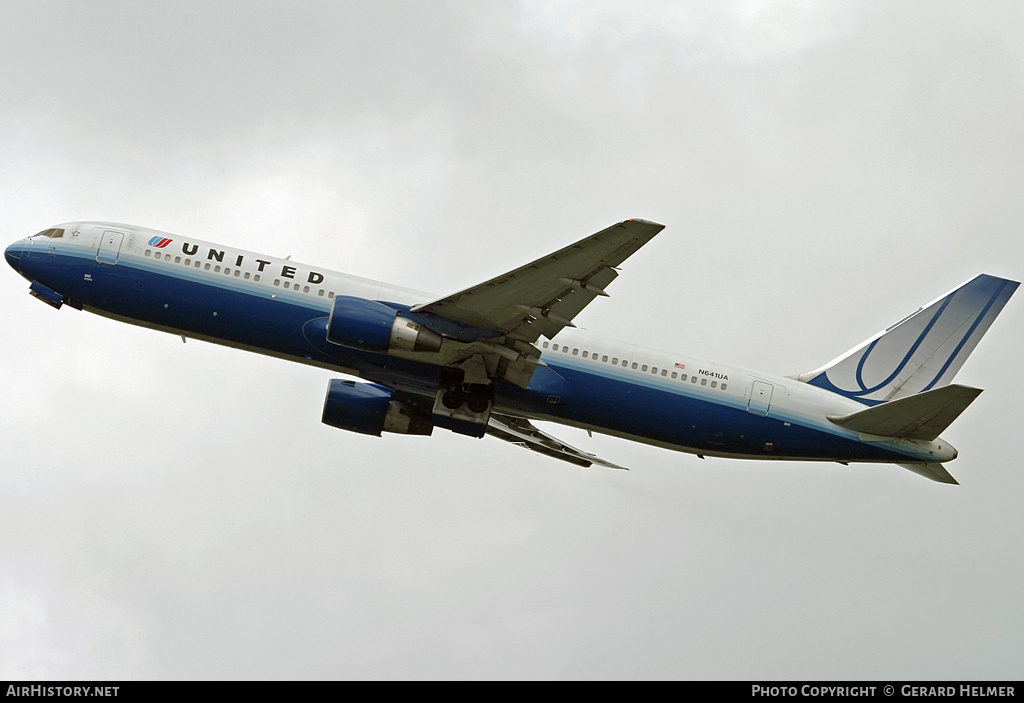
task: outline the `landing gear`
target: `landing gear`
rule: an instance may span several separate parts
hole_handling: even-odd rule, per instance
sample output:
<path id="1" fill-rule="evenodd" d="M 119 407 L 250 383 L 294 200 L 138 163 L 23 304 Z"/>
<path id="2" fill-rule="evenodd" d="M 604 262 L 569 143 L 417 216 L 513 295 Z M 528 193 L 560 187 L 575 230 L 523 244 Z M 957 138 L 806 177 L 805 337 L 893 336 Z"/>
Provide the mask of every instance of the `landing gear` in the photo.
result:
<path id="1" fill-rule="evenodd" d="M 456 410 L 466 402 L 467 397 L 467 393 L 464 389 L 464 373 L 459 369 L 445 369 L 440 380 L 440 385 L 439 395 L 441 403 L 444 407 L 450 410 Z"/>
<path id="2" fill-rule="evenodd" d="M 490 405 L 493 394 L 493 385 L 487 385 L 477 384 L 470 387 L 470 391 L 466 400 L 466 405 L 473 413 L 483 413 L 487 411 Z"/>
<path id="3" fill-rule="evenodd" d="M 444 406 L 450 410 L 454 410 L 460 407 L 465 401 L 466 395 L 460 391 L 443 391 L 441 397 L 441 401 Z"/>
<path id="4" fill-rule="evenodd" d="M 459 433 L 479 437 L 484 435 L 491 410 L 494 386 L 490 383 L 464 383 L 465 375 L 462 369 L 445 369 L 440 380 L 432 415 L 434 425 L 447 428 Z"/>
<path id="5" fill-rule="evenodd" d="M 441 392 L 441 402 L 444 407 L 450 410 L 456 410 L 464 405 L 474 413 L 482 413 L 486 412 L 491 402 L 492 386 L 480 384 L 469 386 L 469 391 L 457 390 L 446 390 Z"/>

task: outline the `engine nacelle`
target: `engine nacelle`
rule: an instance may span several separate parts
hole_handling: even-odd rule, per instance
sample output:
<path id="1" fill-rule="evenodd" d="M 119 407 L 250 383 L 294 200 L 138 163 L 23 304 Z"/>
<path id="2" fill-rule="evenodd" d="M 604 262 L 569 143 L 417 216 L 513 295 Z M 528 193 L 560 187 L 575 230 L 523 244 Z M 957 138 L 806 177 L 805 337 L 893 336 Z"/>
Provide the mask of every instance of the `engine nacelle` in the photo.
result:
<path id="1" fill-rule="evenodd" d="M 418 435 L 431 435 L 433 427 L 429 419 L 413 411 L 400 402 L 392 400 L 393 390 L 380 385 L 333 379 L 329 384 L 322 415 L 322 422 L 330 426 L 360 433 L 378 436 L 383 432 Z"/>
<path id="2" fill-rule="evenodd" d="M 330 343 L 371 351 L 437 352 L 441 349 L 442 337 L 421 325 L 399 316 L 397 310 L 381 303 L 366 299 L 347 296 L 337 296 L 327 326 L 326 338 Z"/>

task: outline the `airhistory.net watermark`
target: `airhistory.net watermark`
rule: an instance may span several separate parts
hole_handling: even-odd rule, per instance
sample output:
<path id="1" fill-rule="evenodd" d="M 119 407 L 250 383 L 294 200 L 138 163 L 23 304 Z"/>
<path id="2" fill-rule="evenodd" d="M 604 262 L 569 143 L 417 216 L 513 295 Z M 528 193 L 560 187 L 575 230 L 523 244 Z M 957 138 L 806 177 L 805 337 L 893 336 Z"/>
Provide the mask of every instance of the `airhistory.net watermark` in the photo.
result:
<path id="1" fill-rule="evenodd" d="M 7 685 L 5 696 L 44 697 L 117 697 L 119 686 L 64 686 L 42 685 Z"/>

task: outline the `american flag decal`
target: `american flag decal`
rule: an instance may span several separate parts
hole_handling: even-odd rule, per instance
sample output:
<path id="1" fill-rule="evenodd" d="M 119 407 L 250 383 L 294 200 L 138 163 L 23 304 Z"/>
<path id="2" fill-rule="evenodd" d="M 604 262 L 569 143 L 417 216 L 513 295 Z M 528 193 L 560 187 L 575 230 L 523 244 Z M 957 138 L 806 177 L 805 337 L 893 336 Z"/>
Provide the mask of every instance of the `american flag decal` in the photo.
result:
<path id="1" fill-rule="evenodd" d="M 685 364 L 679 363 L 675 363 L 674 366 L 679 369 L 684 369 L 686 368 Z"/>

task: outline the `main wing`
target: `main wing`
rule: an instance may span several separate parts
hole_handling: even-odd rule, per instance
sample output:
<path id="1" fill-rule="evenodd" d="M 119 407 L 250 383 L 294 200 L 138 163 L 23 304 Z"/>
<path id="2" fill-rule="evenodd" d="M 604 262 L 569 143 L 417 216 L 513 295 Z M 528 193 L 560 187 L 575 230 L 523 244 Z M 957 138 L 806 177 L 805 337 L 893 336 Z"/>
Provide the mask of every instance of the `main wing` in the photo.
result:
<path id="1" fill-rule="evenodd" d="M 572 319 L 596 297 L 609 295 L 604 290 L 618 275 L 617 267 L 665 227 L 661 224 L 635 219 L 616 224 L 537 260 L 475 286 L 411 309 L 413 315 L 424 313 L 466 325 L 499 333 L 499 338 L 478 340 L 467 345 L 447 365 L 462 367 L 467 379 L 474 378 L 481 383 L 490 378 L 499 378 L 526 388 L 540 359 L 540 350 L 533 346 L 540 336 L 553 337 L 566 326 L 574 326 Z M 623 468 L 567 444 L 541 431 L 527 420 L 491 412 L 487 422 L 486 433 L 542 454 L 585 467 L 595 464 L 618 469 Z"/>
<path id="2" fill-rule="evenodd" d="M 414 307 L 411 311 L 431 313 L 461 323 L 500 332 L 508 338 L 533 344 L 541 335 L 551 338 L 566 326 L 573 326 L 572 319 L 596 297 L 606 295 L 604 288 L 619 275 L 615 268 L 663 229 L 664 225 L 637 219 L 619 223 L 544 257 L 480 284 L 437 300 Z"/>

